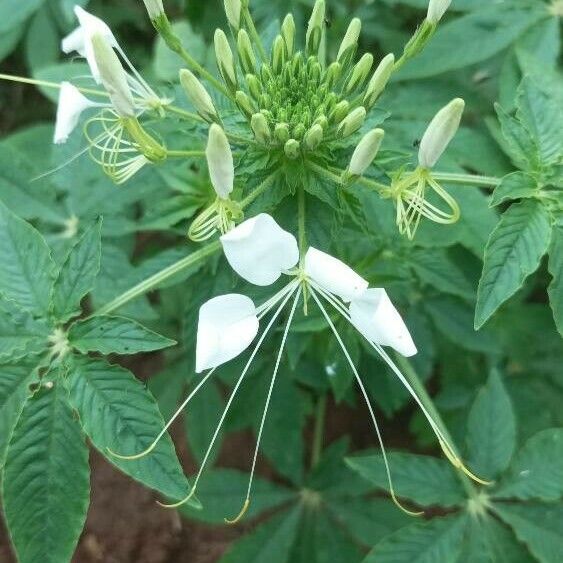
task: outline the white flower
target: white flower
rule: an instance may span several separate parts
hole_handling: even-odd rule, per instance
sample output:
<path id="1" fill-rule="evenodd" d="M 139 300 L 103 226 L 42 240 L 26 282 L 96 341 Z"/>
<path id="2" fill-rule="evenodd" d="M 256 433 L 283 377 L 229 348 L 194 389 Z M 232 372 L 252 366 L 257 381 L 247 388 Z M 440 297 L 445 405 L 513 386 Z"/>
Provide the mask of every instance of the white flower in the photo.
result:
<path id="1" fill-rule="evenodd" d="M 55 130 L 53 142 L 57 144 L 65 143 L 77 124 L 83 111 L 90 108 L 99 107 L 99 104 L 88 99 L 74 86 L 68 82 L 62 82 L 59 94 Z"/>
<path id="2" fill-rule="evenodd" d="M 205 370 L 216 367 L 233 359 L 245 350 L 253 341 L 258 331 L 259 325 L 255 306 L 251 299 L 243 295 L 235 294 L 228 294 L 210 299 L 200 308 L 197 335 L 196 364 L 196 372 L 199 373 Z"/>
<path id="3" fill-rule="evenodd" d="M 430 0 L 428 7 L 427 15 L 427 19 L 430 23 L 437 24 L 441 19 L 449 7 L 452 0 Z"/>
<path id="4" fill-rule="evenodd" d="M 297 242 L 294 236 L 281 228 L 271 216 L 263 213 L 245 221 L 220 238 L 226 258 L 233 269 L 242 277 L 251 283 L 261 286 L 270 285 L 279 279 L 282 274 L 295 266 L 299 259 L 299 252 Z"/>
<path id="5" fill-rule="evenodd" d="M 233 158 L 229 143 L 226 134 L 220 126 L 214 123 L 210 126 L 206 151 L 206 155 L 210 177 L 213 186 L 218 197 L 222 199 L 228 199 L 233 189 L 234 179 L 234 167 Z"/>

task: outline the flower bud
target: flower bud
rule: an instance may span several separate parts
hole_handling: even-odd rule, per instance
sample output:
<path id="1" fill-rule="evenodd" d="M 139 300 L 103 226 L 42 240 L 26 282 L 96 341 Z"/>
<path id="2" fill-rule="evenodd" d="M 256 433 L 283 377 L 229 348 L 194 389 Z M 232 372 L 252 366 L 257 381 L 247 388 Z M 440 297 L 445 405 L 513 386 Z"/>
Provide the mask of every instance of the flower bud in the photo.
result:
<path id="1" fill-rule="evenodd" d="M 276 139 L 279 143 L 284 144 L 289 140 L 289 127 L 287 123 L 276 123 L 274 131 L 274 135 Z"/>
<path id="2" fill-rule="evenodd" d="M 227 19 L 230 25 L 236 32 L 240 28 L 241 6 L 241 0 L 224 0 L 224 7 Z"/>
<path id="3" fill-rule="evenodd" d="M 261 113 L 257 113 L 252 115 L 251 122 L 251 127 L 258 142 L 265 144 L 269 143 L 271 138 L 271 134 L 266 117 Z"/>
<path id="4" fill-rule="evenodd" d="M 258 101 L 261 97 L 262 93 L 262 86 L 260 80 L 253 74 L 247 74 L 246 77 L 247 86 L 250 93 L 254 100 Z"/>
<path id="5" fill-rule="evenodd" d="M 395 59 L 393 54 L 387 54 L 381 61 L 368 84 L 363 100 L 364 105 L 369 109 L 373 106 L 385 88 L 390 78 L 393 71 Z"/>
<path id="6" fill-rule="evenodd" d="M 314 6 L 308 25 L 306 36 L 306 50 L 309 55 L 317 54 L 321 41 L 323 30 L 325 15 L 325 0 L 317 0 Z"/>
<path id="7" fill-rule="evenodd" d="M 216 58 L 219 71 L 228 88 L 232 91 L 235 91 L 237 87 L 237 82 L 233 56 L 228 40 L 223 30 L 217 29 L 214 36 L 214 42 Z"/>
<path id="8" fill-rule="evenodd" d="M 214 121 L 218 121 L 218 116 L 211 97 L 205 88 L 192 72 L 186 69 L 181 69 L 179 75 L 181 84 L 186 94 L 197 111 L 205 120 L 210 122 Z"/>
<path id="9" fill-rule="evenodd" d="M 297 159 L 300 155 L 300 142 L 294 139 L 289 139 L 284 146 L 284 151 L 286 155 L 289 159 L 293 160 Z"/>
<path id="10" fill-rule="evenodd" d="M 294 20 L 292 15 L 288 14 L 285 18 L 282 24 L 281 29 L 281 34 L 283 38 L 285 44 L 287 57 L 291 57 L 293 52 L 296 29 Z"/>
<path id="11" fill-rule="evenodd" d="M 419 149 L 418 157 L 420 166 L 429 169 L 433 167 L 445 150 L 457 131 L 460 123 L 462 114 L 466 103 L 460 98 L 456 98 L 438 112 L 432 120 L 425 132 L 422 138 Z"/>
<path id="12" fill-rule="evenodd" d="M 154 21 L 165 13 L 164 11 L 163 4 L 162 0 L 143 0 L 150 19 L 152 21 Z"/>
<path id="13" fill-rule="evenodd" d="M 315 125 L 320 125 L 324 132 L 328 127 L 328 120 L 326 116 L 324 115 L 320 115 L 315 119 L 314 124 Z"/>
<path id="14" fill-rule="evenodd" d="M 367 133 L 358 144 L 352 156 L 347 172 L 353 176 L 361 176 L 374 160 L 380 147 L 384 135 L 384 131 L 378 128 Z"/>
<path id="15" fill-rule="evenodd" d="M 274 41 L 272 49 L 272 69 L 275 74 L 280 74 L 283 68 L 285 60 L 285 43 L 282 36 L 278 35 Z"/>
<path id="16" fill-rule="evenodd" d="M 303 123 L 298 123 L 293 129 L 292 135 L 295 139 L 300 140 L 302 139 L 306 131 L 306 129 Z"/>
<path id="17" fill-rule="evenodd" d="M 253 114 L 255 110 L 251 100 L 247 95 L 247 94 L 240 90 L 238 90 L 235 95 L 235 100 L 238 106 L 243 113 L 249 119 Z"/>
<path id="18" fill-rule="evenodd" d="M 427 15 L 426 19 L 433 24 L 437 24 L 441 19 L 449 7 L 452 0 L 430 0 L 428 7 Z"/>
<path id="19" fill-rule="evenodd" d="M 237 41 L 237 49 L 241 66 L 244 72 L 248 74 L 255 74 L 255 57 L 250 38 L 246 30 L 242 29 L 238 32 Z"/>
<path id="20" fill-rule="evenodd" d="M 362 86 L 370 71 L 373 63 L 373 55 L 366 52 L 353 68 L 345 88 L 346 94 L 349 94 L 358 88 Z"/>
<path id="21" fill-rule="evenodd" d="M 214 123 L 210 126 L 208 139 L 208 143 L 206 149 L 206 155 L 211 182 L 218 197 L 222 199 L 229 199 L 229 194 L 233 191 L 234 177 L 234 167 L 233 158 L 229 143 L 226 134 L 220 126 Z"/>
<path id="22" fill-rule="evenodd" d="M 361 30 L 361 20 L 358 18 L 354 18 L 350 23 L 340 46 L 336 59 L 341 65 L 346 66 L 353 60 L 357 47 L 359 37 Z"/>
<path id="23" fill-rule="evenodd" d="M 126 73 L 113 49 L 103 35 L 99 33 L 93 33 L 90 39 L 92 46 L 93 54 L 99 73 L 102 84 L 108 93 L 113 107 L 116 113 L 122 117 L 131 117 L 135 116 L 135 110 L 133 97 L 128 83 Z"/>
<path id="24" fill-rule="evenodd" d="M 261 78 L 263 83 L 269 83 L 273 78 L 272 72 L 269 65 L 267 63 L 263 63 L 261 67 L 260 72 Z"/>
<path id="25" fill-rule="evenodd" d="M 334 62 L 329 65 L 326 71 L 325 78 L 325 82 L 329 88 L 333 88 L 336 83 L 340 77 L 342 68 L 339 62 Z"/>
<path id="26" fill-rule="evenodd" d="M 304 137 L 304 141 L 305 145 L 309 150 L 313 151 L 319 146 L 322 141 L 323 137 L 323 128 L 319 124 L 315 124 L 305 133 Z"/>
<path id="27" fill-rule="evenodd" d="M 329 120 L 337 124 L 341 122 L 348 114 L 350 103 L 346 100 L 342 100 L 335 105 L 329 116 Z"/>
<path id="28" fill-rule="evenodd" d="M 343 120 L 338 127 L 337 132 L 341 137 L 346 137 L 354 133 L 362 126 L 366 116 L 366 112 L 365 108 L 360 106 L 348 114 Z"/>

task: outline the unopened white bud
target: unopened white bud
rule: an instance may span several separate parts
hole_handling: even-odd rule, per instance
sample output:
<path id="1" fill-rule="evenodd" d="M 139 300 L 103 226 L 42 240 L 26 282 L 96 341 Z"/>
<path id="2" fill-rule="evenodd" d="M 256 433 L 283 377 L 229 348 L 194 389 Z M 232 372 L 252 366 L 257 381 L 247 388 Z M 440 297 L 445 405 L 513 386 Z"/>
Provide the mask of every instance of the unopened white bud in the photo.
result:
<path id="1" fill-rule="evenodd" d="M 342 64 L 347 64 L 352 60 L 357 47 L 359 37 L 361 30 L 361 20 L 358 18 L 354 18 L 350 23 L 339 49 L 336 60 Z"/>
<path id="2" fill-rule="evenodd" d="M 207 121 L 215 121 L 219 119 L 211 97 L 203 85 L 192 72 L 186 69 L 181 69 L 179 75 L 181 84 L 188 97 L 198 113 Z"/>
<path id="3" fill-rule="evenodd" d="M 349 174 L 356 176 L 361 176 L 374 160 L 378 152 L 384 136 L 384 131 L 378 128 L 367 133 L 358 144 L 352 156 L 348 169 Z"/>
<path id="4" fill-rule="evenodd" d="M 225 34 L 221 29 L 217 29 L 214 36 L 214 42 L 216 58 L 219 70 L 223 79 L 231 91 L 235 91 L 237 86 L 236 74 L 233 55 L 227 38 Z"/>
<path id="5" fill-rule="evenodd" d="M 337 130 L 338 134 L 342 137 L 346 137 L 354 133 L 362 126 L 366 116 L 366 111 L 364 107 L 360 106 L 348 114 L 339 125 Z"/>
<path id="6" fill-rule="evenodd" d="M 322 141 L 324 133 L 322 128 L 320 124 L 315 124 L 306 132 L 304 136 L 304 141 L 306 146 L 310 151 L 315 150 L 319 146 Z"/>
<path id="7" fill-rule="evenodd" d="M 290 58 L 293 52 L 294 44 L 296 29 L 294 20 L 292 15 L 288 14 L 285 18 L 282 24 L 281 29 L 281 34 L 284 40 L 286 48 L 286 54 Z"/>
<path id="8" fill-rule="evenodd" d="M 265 144 L 269 143 L 271 138 L 271 134 L 266 117 L 261 113 L 255 113 L 251 119 L 251 127 L 257 140 L 261 143 Z"/>
<path id="9" fill-rule="evenodd" d="M 433 167 L 441 156 L 458 130 L 465 104 L 464 99 L 456 98 L 438 112 L 432 120 L 425 132 L 422 138 L 419 149 L 418 157 L 420 166 L 429 169 Z"/>
<path id="10" fill-rule="evenodd" d="M 308 25 L 306 36 L 306 48 L 309 55 L 317 54 L 321 41 L 325 17 L 325 0 L 317 0 L 314 6 Z"/>
<path id="11" fill-rule="evenodd" d="M 428 7 L 427 16 L 428 21 L 433 24 L 437 24 L 441 19 L 449 7 L 452 0 L 430 0 Z"/>
<path id="12" fill-rule="evenodd" d="M 241 0 L 224 0 L 224 7 L 228 22 L 235 31 L 239 31 L 238 30 L 240 26 L 241 8 Z"/>
<path id="13" fill-rule="evenodd" d="M 371 108 L 375 103 L 385 88 L 392 74 L 394 66 L 395 59 L 393 54 L 388 54 L 380 62 L 368 84 L 363 100 L 365 106 Z"/>
<path id="14" fill-rule="evenodd" d="M 349 94 L 362 85 L 370 72 L 373 64 L 373 55 L 365 53 L 352 70 L 350 77 L 345 87 L 346 94 Z"/>
<path id="15" fill-rule="evenodd" d="M 143 0 L 148 13 L 149 17 L 151 21 L 155 20 L 164 14 L 163 4 L 162 0 Z"/>
<path id="16" fill-rule="evenodd" d="M 233 189 L 234 181 L 234 164 L 231 149 L 226 134 L 220 126 L 214 123 L 210 126 L 207 146 L 206 149 L 206 155 L 211 182 L 218 197 L 222 199 L 228 199 Z"/>
<path id="17" fill-rule="evenodd" d="M 284 146 L 284 151 L 286 155 L 289 159 L 293 160 L 297 159 L 300 155 L 300 142 L 294 139 L 289 139 Z"/>
<path id="18" fill-rule="evenodd" d="M 244 73 L 251 74 L 255 73 L 255 57 L 250 38 L 245 29 L 241 29 L 237 36 L 237 48 L 239 56 L 239 61 Z"/>

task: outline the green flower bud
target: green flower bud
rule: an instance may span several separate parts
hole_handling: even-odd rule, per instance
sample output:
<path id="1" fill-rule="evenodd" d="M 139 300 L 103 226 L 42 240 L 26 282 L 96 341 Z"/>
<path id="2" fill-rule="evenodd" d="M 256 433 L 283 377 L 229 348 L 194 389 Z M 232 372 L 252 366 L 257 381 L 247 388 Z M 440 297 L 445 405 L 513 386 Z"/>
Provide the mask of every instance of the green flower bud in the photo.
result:
<path id="1" fill-rule="evenodd" d="M 244 72 L 252 74 L 255 73 L 255 57 L 250 38 L 246 30 L 242 29 L 238 32 L 237 39 L 237 49 L 239 56 L 240 64 Z"/>
<path id="2" fill-rule="evenodd" d="M 305 145 L 309 150 L 313 151 L 319 146 L 323 139 L 323 128 L 318 124 L 311 127 L 306 133 L 304 137 L 304 141 Z"/>
<path id="3" fill-rule="evenodd" d="M 303 58 L 303 53 L 299 52 L 295 54 L 291 63 L 291 67 L 292 75 L 294 76 L 298 76 L 303 67 L 304 63 Z"/>
<path id="4" fill-rule="evenodd" d="M 227 38 L 223 30 L 217 29 L 214 36 L 215 53 L 218 67 L 221 75 L 229 90 L 235 91 L 237 87 L 237 81 L 233 55 Z"/>
<path id="5" fill-rule="evenodd" d="M 374 129 L 365 135 L 358 144 L 353 154 L 347 171 L 350 176 L 361 176 L 371 164 L 375 158 L 379 149 L 384 136 L 384 131 L 381 129 Z"/>
<path id="6" fill-rule="evenodd" d="M 429 22 L 433 24 L 437 24 L 441 19 L 449 7 L 452 0 L 430 0 L 429 4 L 426 18 Z"/>
<path id="7" fill-rule="evenodd" d="M 320 80 L 322 73 L 322 68 L 319 62 L 315 62 L 314 64 L 310 66 L 308 73 L 309 79 L 318 83 Z"/>
<path id="8" fill-rule="evenodd" d="M 385 88 L 393 71 L 395 59 L 393 54 L 389 54 L 385 57 L 384 57 L 376 69 L 366 89 L 363 100 L 364 105 L 369 109 L 373 106 Z"/>
<path id="9" fill-rule="evenodd" d="M 313 55 L 317 54 L 320 46 L 323 31 L 325 15 L 325 0 L 317 0 L 314 6 L 308 25 L 306 36 L 306 50 L 308 54 Z"/>
<path id="10" fill-rule="evenodd" d="M 260 80 L 253 74 L 246 74 L 246 80 L 249 92 L 254 100 L 259 101 L 262 95 L 262 86 Z"/>
<path id="11" fill-rule="evenodd" d="M 162 0 L 143 0 L 150 19 L 152 22 L 165 14 Z"/>
<path id="12" fill-rule="evenodd" d="M 206 149 L 206 155 L 211 182 L 219 198 L 224 199 L 228 199 L 233 189 L 234 179 L 234 167 L 233 158 L 229 143 L 225 133 L 221 127 L 216 124 L 211 124 L 209 131 L 208 143 Z"/>
<path id="13" fill-rule="evenodd" d="M 271 134 L 266 117 L 261 113 L 255 113 L 251 118 L 251 127 L 258 142 L 265 144 L 269 143 L 271 138 Z"/>
<path id="14" fill-rule="evenodd" d="M 325 82 L 329 88 L 333 88 L 336 83 L 339 79 L 341 74 L 342 68 L 341 64 L 337 62 L 332 62 L 329 66 L 326 71 L 325 78 Z"/>
<path id="15" fill-rule="evenodd" d="M 274 136 L 279 143 L 284 144 L 289 140 L 289 127 L 287 123 L 276 123 L 274 131 Z"/>
<path id="16" fill-rule="evenodd" d="M 301 140 L 306 132 L 306 128 L 303 123 L 299 123 L 294 127 L 293 131 L 293 135 L 292 136 L 296 139 Z"/>
<path id="17" fill-rule="evenodd" d="M 342 121 L 338 127 L 337 133 L 342 137 L 347 137 L 355 132 L 362 126 L 366 116 L 366 111 L 364 107 L 358 107 L 347 115 Z"/>
<path id="18" fill-rule="evenodd" d="M 205 120 L 210 122 L 219 120 L 218 116 L 211 97 L 205 88 L 192 72 L 186 69 L 181 69 L 179 75 L 181 84 L 187 96 L 197 111 Z"/>
<path id="19" fill-rule="evenodd" d="M 333 110 L 329 113 L 329 120 L 337 124 L 339 123 L 348 115 L 350 104 L 347 100 L 342 100 L 334 106 Z"/>
<path id="20" fill-rule="evenodd" d="M 291 57 L 293 52 L 296 29 L 294 20 L 292 15 L 288 14 L 285 18 L 282 24 L 281 29 L 281 34 L 283 38 L 285 44 L 287 57 Z"/>
<path id="21" fill-rule="evenodd" d="M 235 96 L 235 100 L 238 106 L 245 116 L 249 119 L 254 114 L 255 109 L 250 99 L 247 94 L 240 90 L 237 90 Z"/>
<path id="22" fill-rule="evenodd" d="M 235 31 L 235 32 L 239 30 L 240 25 L 241 9 L 241 0 L 224 0 L 224 7 L 228 22 Z"/>
<path id="23" fill-rule="evenodd" d="M 289 159 L 293 160 L 297 159 L 300 155 L 300 142 L 294 139 L 289 139 L 284 146 L 284 151 L 286 155 Z"/>
<path id="24" fill-rule="evenodd" d="M 368 75 L 372 67 L 373 61 L 373 56 L 366 52 L 354 67 L 351 73 L 345 88 L 346 94 L 349 94 L 358 88 L 361 87 Z"/>
<path id="25" fill-rule="evenodd" d="M 336 60 L 343 66 L 348 66 L 353 61 L 357 47 L 362 24 L 360 19 L 354 18 L 350 23 L 340 46 Z"/>
<path id="26" fill-rule="evenodd" d="M 269 65 L 265 63 L 263 63 L 261 67 L 260 72 L 261 78 L 263 83 L 267 84 L 273 80 L 273 75 L 271 69 Z"/>
<path id="27" fill-rule="evenodd" d="M 314 125 L 320 125 L 324 131 L 326 131 L 328 127 L 328 120 L 326 116 L 325 115 L 321 115 L 314 120 Z"/>
<path id="28" fill-rule="evenodd" d="M 273 44 L 272 51 L 272 69 L 275 74 L 280 74 L 283 68 L 285 60 L 285 43 L 282 36 L 278 35 L 275 40 Z"/>

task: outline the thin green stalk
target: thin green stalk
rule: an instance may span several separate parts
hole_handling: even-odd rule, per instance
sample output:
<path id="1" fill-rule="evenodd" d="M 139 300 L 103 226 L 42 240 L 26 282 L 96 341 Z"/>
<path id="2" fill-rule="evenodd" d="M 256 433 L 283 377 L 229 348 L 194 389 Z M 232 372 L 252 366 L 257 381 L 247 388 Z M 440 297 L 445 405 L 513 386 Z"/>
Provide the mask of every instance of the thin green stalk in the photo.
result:
<path id="1" fill-rule="evenodd" d="M 42 86 L 47 88 L 60 89 L 61 87 L 61 83 L 40 80 L 13 75 L 3 74 L 0 73 L 0 80 L 3 80 L 20 83 L 38 86 Z M 105 97 L 108 98 L 109 94 L 105 91 L 80 87 L 76 86 L 79 91 L 85 94 Z"/>
<path id="2" fill-rule="evenodd" d="M 249 32 L 251 37 L 259 51 L 261 59 L 265 62 L 269 59 L 268 58 L 264 48 L 260 37 L 257 31 L 248 7 L 245 7 L 243 16 Z"/>
<path id="3" fill-rule="evenodd" d="M 313 162 L 309 162 L 309 167 L 313 170 L 324 176 L 334 182 L 340 185 L 344 185 L 341 175 L 345 171 L 335 169 L 329 170 Z M 355 182 L 377 189 L 377 191 L 388 190 L 389 186 L 366 177 L 360 177 L 355 180 Z"/>
<path id="4" fill-rule="evenodd" d="M 325 394 L 320 396 L 317 402 L 314 431 L 313 437 L 311 459 L 311 468 L 314 468 L 318 463 L 322 454 L 324 434 L 325 417 L 326 413 L 327 399 L 327 395 Z"/>
<path id="5" fill-rule="evenodd" d="M 302 262 L 304 258 L 307 246 L 306 233 L 306 216 L 305 193 L 304 187 L 300 186 L 298 193 L 298 238 L 300 258 L 300 267 L 304 267 Z"/>
<path id="6" fill-rule="evenodd" d="M 495 187 L 501 182 L 501 178 L 486 176 L 465 174 L 432 172 L 432 176 L 435 180 L 448 183 L 469 185 L 485 187 Z"/>
<path id="7" fill-rule="evenodd" d="M 205 157 L 205 151 L 199 150 L 167 150 L 167 156 L 170 157 Z"/>
<path id="8" fill-rule="evenodd" d="M 247 207 L 252 203 L 263 193 L 270 187 L 274 180 L 278 172 L 277 169 L 269 176 L 248 195 L 239 203 L 243 209 Z"/>
<path id="9" fill-rule="evenodd" d="M 189 112 L 180 108 L 176 106 L 169 105 L 166 106 L 166 110 L 183 117 L 197 121 L 204 122 L 206 121 L 199 115 L 195 113 Z"/>

